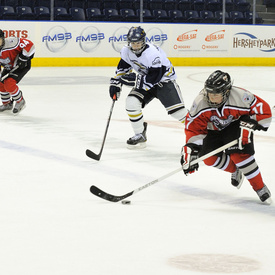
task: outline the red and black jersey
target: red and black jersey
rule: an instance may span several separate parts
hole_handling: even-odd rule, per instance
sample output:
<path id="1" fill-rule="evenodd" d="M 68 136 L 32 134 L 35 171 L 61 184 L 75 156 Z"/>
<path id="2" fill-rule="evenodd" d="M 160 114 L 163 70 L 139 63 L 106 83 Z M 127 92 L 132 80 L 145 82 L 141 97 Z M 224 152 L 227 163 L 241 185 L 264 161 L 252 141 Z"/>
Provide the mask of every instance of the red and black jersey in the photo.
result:
<path id="1" fill-rule="evenodd" d="M 24 38 L 10 37 L 5 39 L 5 45 L 0 53 L 0 65 L 6 69 L 7 70 L 11 70 L 15 65 L 16 67 L 16 62 L 19 54 L 21 53 L 25 56 L 29 58 L 33 57 L 35 52 L 35 48 L 33 42 Z"/>
<path id="2" fill-rule="evenodd" d="M 202 145 L 202 141 L 207 134 L 208 130 L 221 131 L 233 122 L 237 120 L 244 115 L 248 115 L 255 120 L 266 129 L 269 127 L 272 119 L 271 109 L 268 103 L 259 97 L 244 89 L 233 86 L 230 91 L 229 97 L 221 108 L 210 107 L 205 99 L 204 90 L 198 95 L 194 101 L 190 111 L 185 120 L 185 125 L 186 143 L 194 143 L 198 145 Z"/>

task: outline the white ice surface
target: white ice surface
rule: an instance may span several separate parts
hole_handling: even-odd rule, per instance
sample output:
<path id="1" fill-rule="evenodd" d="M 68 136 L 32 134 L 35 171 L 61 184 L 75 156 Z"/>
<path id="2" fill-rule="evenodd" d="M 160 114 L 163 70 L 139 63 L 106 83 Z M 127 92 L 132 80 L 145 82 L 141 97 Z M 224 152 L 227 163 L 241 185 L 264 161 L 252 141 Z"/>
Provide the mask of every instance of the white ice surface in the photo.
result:
<path id="1" fill-rule="evenodd" d="M 92 184 L 112 194 L 122 195 L 163 176 L 179 167 L 180 151 L 185 139 L 182 125 L 167 115 L 165 110 L 158 100 L 152 101 L 144 110 L 144 116 L 148 124 L 146 149 L 135 151 L 126 149 L 126 141 L 133 133 L 125 111 L 125 98 L 130 89 L 125 87 L 119 100 L 115 104 L 103 154 L 99 162 L 90 159 L 84 154 L 87 148 L 98 154 L 112 102 L 108 95 L 109 79 L 116 68 L 104 67 L 100 68 L 89 67 L 85 68 L 33 68 L 20 84 L 27 103 L 26 109 L 18 116 L 7 113 L 0 113 L 0 174 L 0 275 L 128 275 L 229 274 L 274 275 L 275 269 L 275 204 L 262 205 L 246 179 L 240 191 L 230 185 L 230 174 L 202 165 L 196 173 L 187 177 L 180 172 L 130 197 L 132 204 L 111 203 L 94 196 L 88 191 Z M 177 67 L 178 80 L 188 109 L 202 87 L 205 80 L 214 70 L 221 69 L 230 73 L 236 86 L 247 88 L 267 101 L 271 106 L 275 106 L 275 67 Z M 275 131 L 274 119 L 268 132 L 256 132 L 255 138 L 256 158 L 265 182 L 274 195 L 275 191 L 274 177 Z"/>

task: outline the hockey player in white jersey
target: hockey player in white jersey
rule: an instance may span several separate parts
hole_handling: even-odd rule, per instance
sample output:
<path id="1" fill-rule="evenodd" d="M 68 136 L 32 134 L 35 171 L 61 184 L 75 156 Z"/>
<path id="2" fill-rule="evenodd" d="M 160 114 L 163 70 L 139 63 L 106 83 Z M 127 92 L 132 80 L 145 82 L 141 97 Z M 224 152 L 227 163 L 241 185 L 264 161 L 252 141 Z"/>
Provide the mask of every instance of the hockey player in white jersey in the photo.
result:
<path id="1" fill-rule="evenodd" d="M 160 48 L 150 43 L 146 42 L 146 34 L 144 30 L 140 27 L 131 27 L 127 35 L 128 45 L 123 47 L 121 51 L 121 59 L 116 69 L 115 76 L 111 78 L 109 91 L 111 98 L 118 100 L 122 85 L 134 86 L 128 95 L 126 101 L 126 110 L 135 135 L 127 140 L 127 146 L 129 149 L 136 148 L 145 148 L 147 139 L 146 134 L 147 124 L 144 120 L 142 110 L 153 98 L 158 98 L 169 114 L 183 124 L 187 113 L 181 93 L 180 89 L 176 82 L 177 77 L 173 66 L 166 56 L 165 52 Z M 133 70 L 137 72 L 137 76 L 133 71 Z"/>

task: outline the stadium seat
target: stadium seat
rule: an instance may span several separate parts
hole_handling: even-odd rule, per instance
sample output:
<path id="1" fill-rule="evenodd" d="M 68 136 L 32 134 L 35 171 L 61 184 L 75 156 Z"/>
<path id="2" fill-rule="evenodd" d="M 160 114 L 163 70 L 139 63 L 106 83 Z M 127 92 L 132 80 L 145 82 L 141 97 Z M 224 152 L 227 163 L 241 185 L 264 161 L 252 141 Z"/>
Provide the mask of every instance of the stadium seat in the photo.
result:
<path id="1" fill-rule="evenodd" d="M 139 8 L 140 10 L 140 0 L 133 0 L 133 9 L 137 11 Z M 149 0 L 143 0 L 143 9 L 150 9 L 149 6 Z"/>
<path id="2" fill-rule="evenodd" d="M 50 11 L 48 7 L 34 7 L 34 12 L 36 16 L 36 19 L 39 20 L 50 20 Z"/>
<path id="3" fill-rule="evenodd" d="M 122 17 L 119 14 L 118 10 L 116 9 L 108 8 L 110 9 L 103 9 L 103 13 L 105 17 L 103 18 L 107 21 L 122 21 Z"/>
<path id="4" fill-rule="evenodd" d="M 62 7 L 55 7 L 54 10 L 54 20 L 61 21 L 71 21 L 72 19 L 71 15 L 69 14 L 68 13 L 66 8 Z"/>
<path id="5" fill-rule="evenodd" d="M 191 23 L 200 23 L 201 21 L 201 19 L 199 15 L 198 11 L 192 10 L 186 10 L 188 11 L 184 11 L 184 15 L 186 19 L 186 22 Z"/>
<path id="6" fill-rule="evenodd" d="M 87 0 L 86 4 L 86 8 L 95 8 L 102 9 L 102 5 L 100 4 L 102 4 L 100 0 Z"/>
<path id="7" fill-rule="evenodd" d="M 215 12 L 214 13 L 214 14 L 217 20 L 217 23 L 222 23 L 223 16 L 223 12 L 221 11 L 217 11 Z M 225 23 L 227 24 L 232 23 L 231 18 L 230 20 L 228 12 L 225 12 Z"/>
<path id="8" fill-rule="evenodd" d="M 17 19 L 20 20 L 35 20 L 36 18 L 36 17 L 31 8 L 32 7 L 22 6 L 18 6 L 17 8 L 16 6 Z"/>
<path id="9" fill-rule="evenodd" d="M 235 9 L 235 5 L 233 1 L 234 0 L 227 0 L 225 1 L 226 11 L 229 12 L 236 10 Z"/>
<path id="10" fill-rule="evenodd" d="M 177 8 L 177 1 L 175 0 L 164 0 L 163 5 L 163 9 L 167 11 L 172 10 L 176 10 Z"/>
<path id="11" fill-rule="evenodd" d="M 117 9 L 118 11 L 118 1 L 116 0 L 105 0 L 103 1 L 102 2 L 102 9 Z"/>
<path id="12" fill-rule="evenodd" d="M 149 8 L 151 11 L 152 13 L 153 11 L 154 10 L 161 10 L 163 7 L 163 1 L 161 0 L 148 0 Z"/>
<path id="13" fill-rule="evenodd" d="M 192 9 L 191 8 L 191 0 L 179 0 L 178 3 L 178 10 L 180 10 L 183 14 L 184 12 L 184 11 Z"/>
<path id="14" fill-rule="evenodd" d="M 238 11 L 245 12 L 250 10 L 251 6 L 251 4 L 245 0 L 235 0 L 235 10 Z"/>
<path id="15" fill-rule="evenodd" d="M 1 3 L 3 6 L 10 6 L 14 8 L 15 10 L 16 8 L 16 7 L 20 5 L 19 0 L 2 0 Z"/>
<path id="16" fill-rule="evenodd" d="M 74 8 L 82 8 L 84 11 L 86 8 L 86 0 L 71 0 L 71 7 Z"/>
<path id="17" fill-rule="evenodd" d="M 169 10 L 168 13 L 169 18 L 170 16 L 171 22 L 176 23 L 182 23 L 186 21 L 184 15 L 183 17 L 183 13 L 179 10 Z"/>
<path id="18" fill-rule="evenodd" d="M 244 12 L 244 17 L 246 18 L 247 22 L 247 24 L 253 24 L 253 12 L 247 11 L 248 12 Z M 255 24 L 263 24 L 264 21 L 263 20 L 261 17 L 260 18 L 257 12 L 255 15 Z"/>
<path id="19" fill-rule="evenodd" d="M 104 15 L 102 14 L 100 9 L 98 8 L 87 8 L 86 11 L 86 20 L 89 21 L 104 21 Z"/>
<path id="20" fill-rule="evenodd" d="M 247 21 L 242 12 L 238 11 L 233 11 L 229 13 L 229 17 L 231 18 L 232 22 L 232 23 L 237 24 L 247 24 Z"/>
<path id="21" fill-rule="evenodd" d="M 69 8 L 69 14 L 71 15 L 72 19 L 72 21 L 86 21 L 86 19 L 84 9 L 75 7 L 71 7 L 73 8 Z"/>
<path id="22" fill-rule="evenodd" d="M 20 6 L 25 6 L 33 8 L 31 9 L 33 10 L 36 5 L 36 1 L 32 0 L 20 0 Z"/>
<path id="23" fill-rule="evenodd" d="M 17 20 L 17 15 L 13 7 L 9 6 L 0 6 L 0 19 L 3 20 Z"/>
<path id="24" fill-rule="evenodd" d="M 51 5 L 51 1 L 47 0 L 36 0 L 36 6 L 39 7 L 48 7 L 50 10 Z"/>
<path id="25" fill-rule="evenodd" d="M 133 1 L 131 0 L 118 0 L 119 9 L 121 10 L 122 9 L 133 9 Z"/>
<path id="26" fill-rule="evenodd" d="M 222 10 L 222 4 L 220 0 L 206 0 L 205 3 L 205 10 L 208 10 L 213 12 Z"/>
<path id="27" fill-rule="evenodd" d="M 217 19 L 214 15 L 215 14 L 211 11 L 205 10 L 202 11 L 201 10 L 199 14 L 201 18 L 201 23 L 217 23 L 218 20 Z"/>
<path id="28" fill-rule="evenodd" d="M 155 22 L 155 18 L 154 17 L 149 9 L 143 9 L 143 21 L 146 22 Z M 137 9 L 136 12 L 137 16 L 140 17 L 140 9 Z"/>
<path id="29" fill-rule="evenodd" d="M 54 0 L 54 7 L 62 7 L 66 9 L 68 12 L 68 10 L 71 6 L 71 1 L 69 0 Z M 50 0 L 49 2 L 51 2 Z"/>
<path id="30" fill-rule="evenodd" d="M 199 11 L 204 10 L 205 2 L 204 0 L 191 0 L 191 8 L 195 11 Z"/>
<path id="31" fill-rule="evenodd" d="M 161 9 L 156 9 L 158 10 L 153 10 L 153 15 L 155 18 L 156 22 L 170 22 L 170 17 L 168 16 L 166 11 Z"/>
<path id="32" fill-rule="evenodd" d="M 139 22 L 139 18 L 135 13 L 133 9 L 120 9 L 120 14 L 122 18 L 123 21 L 128 22 Z"/>

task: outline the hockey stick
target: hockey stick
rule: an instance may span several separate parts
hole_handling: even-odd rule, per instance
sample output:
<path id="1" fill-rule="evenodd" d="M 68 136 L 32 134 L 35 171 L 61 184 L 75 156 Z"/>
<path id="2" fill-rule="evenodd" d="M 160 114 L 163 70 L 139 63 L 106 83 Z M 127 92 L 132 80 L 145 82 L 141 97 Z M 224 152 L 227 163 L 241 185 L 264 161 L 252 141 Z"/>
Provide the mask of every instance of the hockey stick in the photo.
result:
<path id="1" fill-rule="evenodd" d="M 16 66 L 10 71 L 2 77 L 1 78 L 0 82 L 4 81 L 4 80 L 10 76 L 10 74 L 12 74 L 15 70 L 19 68 L 18 64 L 17 66 Z"/>
<path id="2" fill-rule="evenodd" d="M 116 99 L 116 97 L 114 94 L 113 100 L 112 107 L 111 105 L 110 113 L 108 119 L 107 124 L 104 135 L 103 140 L 99 154 L 95 154 L 95 153 L 88 149 L 86 151 L 86 155 L 91 158 L 98 161 L 100 160 L 103 150 L 107 134 L 107 133 L 109 126 L 113 110 Z"/>
<path id="3" fill-rule="evenodd" d="M 173 175 L 182 170 L 182 167 L 179 168 L 171 172 L 140 187 L 126 194 L 119 196 L 113 195 L 105 192 L 97 187 L 93 185 L 90 188 L 90 192 L 95 195 L 103 199 L 113 202 L 117 202 L 122 200 L 150 186 L 167 178 Z M 190 165 L 193 165 L 218 153 L 238 143 L 238 139 L 236 139 L 212 151 L 191 162 Z"/>

